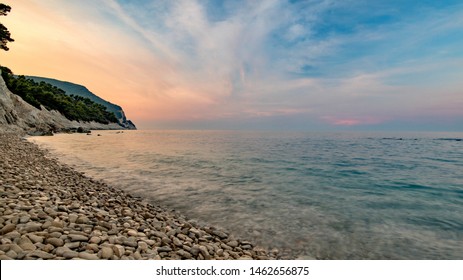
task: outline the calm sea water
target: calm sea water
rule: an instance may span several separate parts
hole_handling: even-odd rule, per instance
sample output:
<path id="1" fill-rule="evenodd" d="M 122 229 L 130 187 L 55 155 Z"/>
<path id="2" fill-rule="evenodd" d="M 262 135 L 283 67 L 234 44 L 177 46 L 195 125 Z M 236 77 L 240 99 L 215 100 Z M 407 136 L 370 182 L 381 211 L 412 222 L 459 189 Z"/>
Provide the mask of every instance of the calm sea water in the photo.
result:
<path id="1" fill-rule="evenodd" d="M 101 131 L 88 136 L 84 134 L 63 134 L 50 137 L 33 137 L 31 140 L 48 149 L 61 160 L 93 177 L 104 180 L 133 194 L 145 197 L 156 203 L 178 210 L 183 214 L 202 223 L 211 224 L 227 229 L 236 235 L 253 241 L 265 248 L 278 248 L 285 258 L 372 259 L 463 259 L 463 133 L 387 133 L 290 133 L 211 131 L 127 131 L 120 133 L 113 131 Z"/>

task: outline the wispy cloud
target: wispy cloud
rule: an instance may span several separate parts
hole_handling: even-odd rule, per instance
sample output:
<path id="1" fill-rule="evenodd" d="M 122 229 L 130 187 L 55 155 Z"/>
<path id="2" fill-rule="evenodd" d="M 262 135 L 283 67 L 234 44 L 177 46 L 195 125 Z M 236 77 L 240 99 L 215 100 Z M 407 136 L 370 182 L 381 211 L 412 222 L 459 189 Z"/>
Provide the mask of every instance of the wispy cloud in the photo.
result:
<path id="1" fill-rule="evenodd" d="M 338 1 L 294 1 L 274 0 L 252 1 L 217 1 L 195 0 L 163 1 L 129 1 L 107 0 L 74 2 L 51 0 L 26 0 L 12 4 L 14 13 L 9 16 L 18 36 L 21 53 L 13 50 L 6 60 L 21 66 L 20 71 L 40 75 L 55 75 L 87 84 L 100 94 L 126 107 L 128 114 L 152 124 L 167 122 L 188 123 L 215 120 L 228 124 L 237 119 L 243 120 L 257 118 L 273 121 L 277 118 L 294 119 L 305 118 L 310 121 L 342 126 L 371 125 L 407 117 L 429 115 L 462 118 L 463 113 L 455 109 L 455 104 L 463 104 L 461 77 L 463 73 L 463 5 L 455 1 L 419 4 L 414 1 L 386 1 L 376 2 L 360 0 Z M 65 60 L 77 71 L 63 70 L 59 60 Z M 25 27 L 34 20 L 37 28 L 33 34 Z M 27 66 L 20 58 L 35 61 Z M 45 53 L 51 49 L 54 53 L 54 58 Z"/>

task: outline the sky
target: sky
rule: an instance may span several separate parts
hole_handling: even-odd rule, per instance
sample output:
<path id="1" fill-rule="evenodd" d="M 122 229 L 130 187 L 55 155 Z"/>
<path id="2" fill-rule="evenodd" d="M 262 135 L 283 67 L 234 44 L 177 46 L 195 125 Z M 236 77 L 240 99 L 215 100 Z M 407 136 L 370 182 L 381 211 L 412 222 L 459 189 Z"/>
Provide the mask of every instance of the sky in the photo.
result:
<path id="1" fill-rule="evenodd" d="M 418 130 L 463 131 L 463 2 L 450 0 L 433 1 L 389 0 L 300 0 L 226 0 L 222 1 L 206 0 L 87 0 L 73 1 L 51 0 L 1 0 L 12 7 L 11 13 L 0 20 L 10 31 L 15 42 L 8 44 L 10 51 L 0 53 L 0 64 L 9 67 L 16 74 L 42 76 L 81 84 L 102 98 L 122 106 L 127 115 L 140 129 L 228 129 L 317 130 Z"/>

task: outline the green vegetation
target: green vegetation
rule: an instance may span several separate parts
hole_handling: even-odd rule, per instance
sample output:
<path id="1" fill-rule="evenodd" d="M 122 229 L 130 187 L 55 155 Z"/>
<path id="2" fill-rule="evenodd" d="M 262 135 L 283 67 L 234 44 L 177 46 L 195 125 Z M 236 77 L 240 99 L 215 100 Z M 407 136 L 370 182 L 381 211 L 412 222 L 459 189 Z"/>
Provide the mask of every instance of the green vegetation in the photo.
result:
<path id="1" fill-rule="evenodd" d="M 10 49 L 7 47 L 7 43 L 9 42 L 13 42 L 15 40 L 11 38 L 11 35 L 7 28 L 2 24 L 0 22 L 0 49 L 7 51 Z M 11 7 L 2 3 L 0 3 L 0 16 L 6 16 L 8 12 L 12 11 L 11 10 Z"/>
<path id="2" fill-rule="evenodd" d="M 112 123 L 117 123 L 118 121 L 114 113 L 107 111 L 105 106 L 96 103 L 87 98 L 73 95 L 67 96 L 64 90 L 45 82 L 36 83 L 33 79 L 29 79 L 24 76 L 15 76 L 10 69 L 0 66 L 2 72 L 2 76 L 6 84 L 10 91 L 19 96 L 24 100 L 40 110 L 42 105 L 49 110 L 57 110 L 67 118 L 71 120 L 82 121 L 93 121 L 105 124 Z"/>
<path id="3" fill-rule="evenodd" d="M 81 85 L 71 83 L 54 79 L 34 76 L 26 76 L 26 78 L 30 78 L 39 83 L 43 81 L 64 90 L 67 95 L 74 95 L 83 97 L 88 98 L 94 102 L 102 105 L 106 107 L 109 112 L 113 112 L 119 120 L 124 121 L 125 117 L 120 106 L 111 103 L 105 100 L 94 94 L 85 87 Z"/>

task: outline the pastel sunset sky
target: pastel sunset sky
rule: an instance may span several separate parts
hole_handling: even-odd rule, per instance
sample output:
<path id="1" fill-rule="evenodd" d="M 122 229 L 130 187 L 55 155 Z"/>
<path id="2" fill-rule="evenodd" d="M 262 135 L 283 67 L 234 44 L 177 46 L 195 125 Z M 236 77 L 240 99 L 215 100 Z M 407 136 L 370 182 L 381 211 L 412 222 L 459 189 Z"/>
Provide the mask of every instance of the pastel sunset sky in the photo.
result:
<path id="1" fill-rule="evenodd" d="M 141 128 L 336 130 L 340 129 L 387 130 L 444 130 L 463 131 L 463 2 L 459 0 L 388 0 L 309 0 L 305 1 L 285 0 L 236 0 L 224 1 L 202 0 L 84 0 L 74 1 L 52 0 L 5 0 L 0 2 L 12 6 L 12 12 L 0 20 L 10 31 L 15 42 L 8 44 L 10 51 L 0 53 L 0 63 L 19 74 L 49 77 L 81 84 L 102 98 L 122 106 L 128 116 Z"/>

